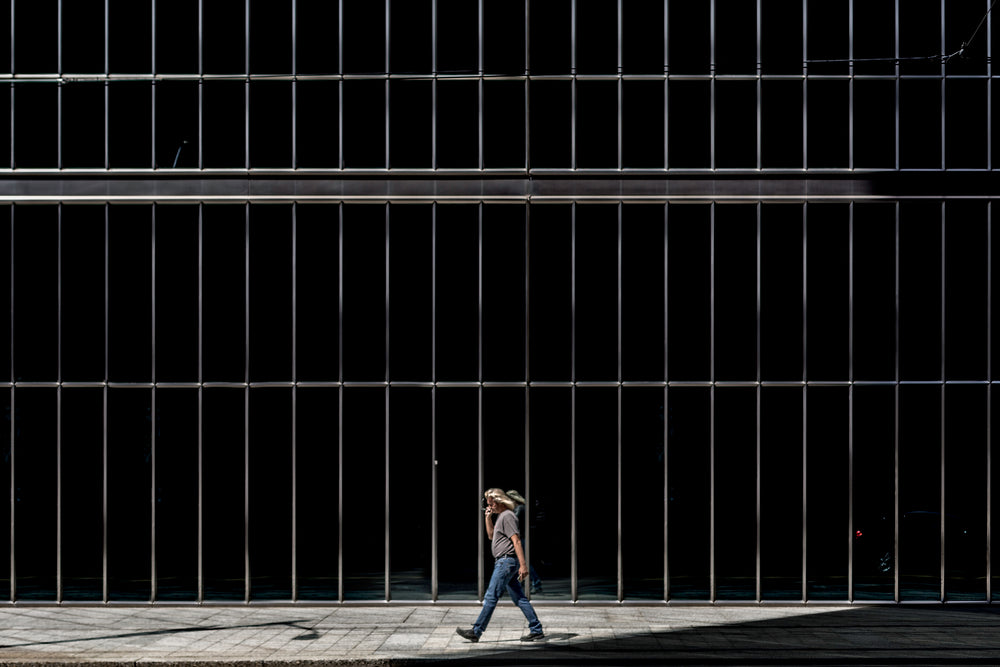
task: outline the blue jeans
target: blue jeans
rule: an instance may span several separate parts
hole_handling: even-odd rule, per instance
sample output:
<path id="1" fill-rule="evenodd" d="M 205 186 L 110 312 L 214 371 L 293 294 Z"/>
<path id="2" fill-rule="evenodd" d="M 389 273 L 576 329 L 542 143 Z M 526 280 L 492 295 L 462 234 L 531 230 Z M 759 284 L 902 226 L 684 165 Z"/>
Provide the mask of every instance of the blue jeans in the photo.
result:
<path id="1" fill-rule="evenodd" d="M 516 576 L 520 564 L 515 556 L 506 556 L 496 560 L 494 570 L 484 597 L 482 611 L 473 626 L 473 630 L 477 637 L 482 635 L 488 624 L 498 601 L 506 588 L 512 600 L 521 610 L 528 622 L 529 633 L 542 633 L 542 626 L 537 617 L 530 602 L 525 596 L 519 580 Z"/>

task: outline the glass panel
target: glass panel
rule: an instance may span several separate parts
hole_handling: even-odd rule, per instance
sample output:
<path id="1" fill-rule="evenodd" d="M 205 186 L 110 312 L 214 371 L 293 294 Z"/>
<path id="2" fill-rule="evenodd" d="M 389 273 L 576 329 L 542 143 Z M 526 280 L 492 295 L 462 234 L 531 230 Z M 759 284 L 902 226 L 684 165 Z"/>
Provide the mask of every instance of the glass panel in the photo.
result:
<path id="1" fill-rule="evenodd" d="M 386 393 L 385 389 L 345 388 L 343 392 L 343 445 L 342 492 L 343 504 L 340 508 L 343 534 L 351 538 L 342 545 L 343 560 L 344 594 L 346 599 L 369 600 L 384 600 L 386 592 L 386 488 L 386 428 L 385 415 Z"/>
<path id="2" fill-rule="evenodd" d="M 56 586 L 57 526 L 58 506 L 57 393 L 55 389 L 32 388 L 14 391 L 14 455 L 17 461 L 14 473 L 15 494 L 14 521 L 15 559 L 17 563 L 16 599 L 54 601 L 57 597 Z"/>
<path id="3" fill-rule="evenodd" d="M 533 168 L 571 168 L 572 118 L 573 109 L 570 81 L 557 81 L 534 80 L 529 83 L 530 105 L 530 163 Z M 534 26 L 534 13 L 531 21 Z"/>
<path id="4" fill-rule="evenodd" d="M 293 499 L 292 479 L 295 462 L 292 453 L 292 390 L 285 388 L 262 388 L 251 390 L 249 400 L 249 470 L 248 475 L 249 519 L 248 523 L 251 599 L 292 599 Z"/>
<path id="5" fill-rule="evenodd" d="M 825 74 L 847 74 L 849 70 L 849 63 L 851 31 L 849 3 L 832 3 L 821 0 L 810 0 L 806 6 L 807 30 L 807 57 L 813 61 L 808 64 L 810 73 Z M 810 99 L 813 95 L 813 82 L 809 82 Z M 823 63 L 822 60 L 833 60 L 838 62 Z M 843 119 L 846 124 L 846 114 Z"/>
<path id="6" fill-rule="evenodd" d="M 803 432 L 802 415 L 804 407 L 803 390 L 798 388 L 766 387 L 761 390 L 760 467 L 761 519 L 760 529 L 761 595 L 764 600 L 802 600 L 803 538 Z"/>
<path id="7" fill-rule="evenodd" d="M 764 168 L 801 168 L 803 164 L 803 94 L 801 81 L 766 80 L 761 83 L 761 163 Z M 785 49 L 792 50 L 786 40 L 776 40 Z"/>
<path id="8" fill-rule="evenodd" d="M 854 57 L 862 61 L 855 64 L 855 73 L 868 74 L 892 74 L 894 70 L 895 42 L 895 0 L 869 0 L 865 2 L 855 3 L 853 17 Z M 892 108 L 884 110 L 891 113 Z M 894 84 L 889 81 L 889 88 Z M 865 62 L 874 59 L 876 62 Z"/>
<path id="9" fill-rule="evenodd" d="M 572 551 L 571 538 L 571 521 L 568 509 L 572 497 L 571 442 L 572 418 L 571 408 L 572 390 L 568 388 L 537 388 L 530 391 L 530 443 L 529 466 L 530 481 L 526 498 L 533 502 L 534 520 L 528 533 L 532 562 L 542 582 L 543 592 L 535 597 L 539 600 L 569 600 L 571 591 L 570 584 Z M 497 416 L 493 415 L 488 421 L 484 421 L 484 441 L 487 448 L 496 447 L 499 440 L 490 439 L 490 427 Z M 487 487 L 491 486 L 490 480 L 496 475 L 488 460 L 485 466 Z M 577 492 L 585 496 L 592 493 L 593 489 L 580 487 Z M 493 561 L 487 546 L 486 552 L 488 563 Z M 508 457 L 516 456 L 513 450 Z"/>
<path id="10" fill-rule="evenodd" d="M 716 205 L 715 210 L 715 379 L 751 381 L 757 379 L 757 305 L 758 301 L 757 234 L 757 207 L 753 205 Z"/>
<path id="11" fill-rule="evenodd" d="M 198 46 L 199 42 L 198 27 L 199 0 L 172 0 L 169 5 L 161 2 L 156 5 L 156 72 L 161 73 L 198 73 Z M 299 0 L 300 5 L 306 0 Z"/>
<path id="12" fill-rule="evenodd" d="M 577 166 L 581 168 L 596 168 L 613 169 L 618 167 L 618 83 L 614 81 L 579 81 L 576 87 L 576 146 Z"/>
<path id="13" fill-rule="evenodd" d="M 849 131 L 850 109 L 850 92 L 848 82 L 816 80 L 808 83 L 807 135 L 808 168 L 832 168 L 843 169 L 849 166 L 850 135 Z"/>
<path id="14" fill-rule="evenodd" d="M 567 381 L 571 379 L 572 367 L 572 246 L 571 227 L 572 207 L 568 205 L 534 205 L 531 209 L 531 236 L 529 245 L 531 256 L 529 289 L 530 293 L 530 360 L 532 381 Z"/>
<path id="15" fill-rule="evenodd" d="M 479 207 L 470 205 L 438 205 L 436 209 L 436 324 L 436 362 L 435 375 L 438 380 L 476 380 L 479 376 Z"/>
<path id="16" fill-rule="evenodd" d="M 246 146 L 245 123 L 246 119 L 247 87 L 243 82 L 225 81 L 210 81 L 202 84 L 203 97 L 202 108 L 202 130 L 201 134 L 203 163 L 205 168 L 244 168 L 246 164 L 245 150 Z"/>
<path id="17" fill-rule="evenodd" d="M 525 84 L 520 81 L 485 81 L 483 85 L 483 159 L 485 168 L 525 168 Z"/>
<path id="18" fill-rule="evenodd" d="M 657 387 L 626 387 L 621 390 L 621 500 L 623 583 L 625 599 L 664 600 L 664 555 L 663 532 L 665 499 L 664 420 L 664 389 Z M 699 470 L 688 469 L 685 474 L 696 476 Z M 603 503 L 610 508 L 612 503 Z"/>
<path id="19" fill-rule="evenodd" d="M 109 340 L 109 376 L 111 381 L 148 382 L 152 379 L 153 352 L 151 347 L 152 331 L 152 242 L 151 207 L 147 205 L 134 206 L 113 206 L 109 208 L 108 290 Z"/>
<path id="20" fill-rule="evenodd" d="M 989 445 L 990 449 L 990 473 L 991 485 L 996 483 L 991 481 L 1000 479 L 1000 456 L 996 456 L 999 450 L 997 446 L 997 428 L 991 428 Z M 991 493 L 989 509 L 990 515 L 990 522 L 988 527 L 992 535 L 996 535 L 1000 524 L 1000 501 L 997 493 Z M 992 596 L 993 600 L 1000 599 L 1000 577 L 997 573 L 997 569 L 993 564 L 997 562 L 996 549 L 990 549 L 991 582 Z M 1000 415 L 1000 396 L 995 391 L 989 390 L 988 395 L 991 425 L 999 423 Z"/>
<path id="21" fill-rule="evenodd" d="M 152 164 L 152 85 L 143 83 L 116 83 L 108 86 L 108 166 L 112 168 L 151 168 Z M 141 124 L 134 119 L 142 119 Z"/>
<path id="22" fill-rule="evenodd" d="M 899 276 L 899 370 L 901 379 L 916 380 L 928 380 L 942 377 L 941 346 L 942 325 L 941 321 L 942 275 L 941 267 L 942 209 L 940 205 L 905 201 L 900 203 Z"/>
<path id="23" fill-rule="evenodd" d="M 101 0 L 81 0 L 74 2 L 61 3 L 61 71 L 75 73 L 103 73 L 105 69 L 105 2 Z M 45 23 L 32 25 L 18 21 L 16 25 L 17 31 L 15 42 L 16 55 L 20 55 L 21 49 L 29 47 L 21 42 L 33 32 L 46 29 Z M 23 10 L 20 3 L 15 3 L 15 20 L 20 19 Z M 51 50 L 46 56 L 51 57 L 56 51 L 54 42 L 48 46 Z M 46 18 L 46 23 L 57 16 L 54 12 Z M 9 2 L 4 8 L 9 13 Z M 104 86 L 92 86 L 99 90 Z M 31 35 L 37 39 L 40 35 Z M 26 41 L 36 41 L 30 38 Z"/>
<path id="24" fill-rule="evenodd" d="M 669 344 L 668 351 L 668 379 L 673 380 L 710 380 L 711 348 L 712 299 L 712 209 L 710 205 L 670 205 L 668 207 L 668 258 L 668 282 L 667 321 Z"/>
<path id="25" fill-rule="evenodd" d="M 715 10 L 714 61 L 716 74 L 754 74 L 757 70 L 757 3 L 745 2 L 738 0 L 716 0 Z"/>
<path id="26" fill-rule="evenodd" d="M 984 380 L 987 376 L 987 318 L 989 306 L 987 297 L 989 253 L 988 206 L 984 201 L 950 201 L 946 203 L 945 252 L 945 373 L 948 380 Z"/>
<path id="27" fill-rule="evenodd" d="M 226 74 L 246 72 L 245 18 L 246 0 L 213 0 L 213 2 L 201 3 L 202 13 L 202 40 L 204 71 L 208 73 Z"/>
<path id="28" fill-rule="evenodd" d="M 485 71 L 492 74 L 523 74 L 525 69 L 525 20 L 527 0 L 520 2 L 498 3 L 483 3 L 483 18 L 484 38 L 483 43 Z"/>
<path id="29" fill-rule="evenodd" d="M 57 379 L 58 339 L 58 211 L 56 206 L 16 206 L 14 210 L 14 244 L 13 259 L 14 377 L 15 381 L 53 381 Z"/>
<path id="30" fill-rule="evenodd" d="M 437 0 L 437 72 L 455 72 L 468 73 L 478 71 L 479 40 L 479 4 L 460 0 Z M 513 14 L 521 8 L 515 3 L 509 3 L 508 12 Z M 523 35 L 523 27 L 518 32 Z M 523 52 L 523 43 L 519 49 Z"/>
<path id="31" fill-rule="evenodd" d="M 156 230 L 155 244 L 156 260 L 156 291 L 155 295 L 156 313 L 156 380 L 169 382 L 197 381 L 199 373 L 198 362 L 199 282 L 199 245 L 198 228 L 199 210 L 197 206 L 158 205 L 155 210 Z"/>
<path id="32" fill-rule="evenodd" d="M 757 83 L 753 81 L 718 81 L 715 87 L 716 114 L 715 133 L 715 165 L 719 168 L 732 168 L 755 169 L 758 163 L 757 154 L 758 139 L 757 120 Z"/>
<path id="33" fill-rule="evenodd" d="M 8 263 L 7 269 L 0 270 L 0 327 L 0 348 L 5 356 L 5 361 L 0 362 L 0 376 L 5 382 L 14 379 L 13 368 L 13 361 L 11 353 L 11 336 L 12 332 L 11 321 L 12 311 L 11 284 L 13 262 L 12 247 L 12 217 L 13 205 L 0 205 L 0 257 Z"/>
<path id="34" fill-rule="evenodd" d="M 479 84 L 474 81 L 439 81 L 437 87 L 437 168 L 479 168 Z M 513 137 L 505 137 L 505 141 L 512 141 Z M 411 108 L 407 113 L 414 113 Z"/>
<path id="35" fill-rule="evenodd" d="M 105 205 L 75 206 L 64 205 L 61 212 L 62 220 L 62 337 L 62 379 L 69 381 L 103 381 L 105 377 Z"/>
<path id="36" fill-rule="evenodd" d="M 711 28 L 710 3 L 694 3 L 681 0 L 669 0 L 667 7 L 668 41 L 668 66 L 671 74 L 707 74 L 710 70 L 711 48 L 712 42 L 710 32 Z"/>
<path id="37" fill-rule="evenodd" d="M 665 59 L 664 41 L 666 29 L 664 18 L 666 3 L 650 3 L 643 0 L 622 0 L 622 61 L 624 73 L 663 74 Z"/>
<path id="38" fill-rule="evenodd" d="M 803 25 L 802 14 L 806 3 L 795 0 L 761 0 L 761 33 L 760 37 L 762 66 L 762 71 L 767 74 L 800 74 L 802 67 L 802 53 Z"/>
<path id="39" fill-rule="evenodd" d="M 28 2 L 23 1 L 13 3 L 14 17 L 14 29 L 17 33 L 14 49 L 15 73 L 49 73 L 57 71 L 58 35 L 58 0 L 44 0 Z"/>
<path id="40" fill-rule="evenodd" d="M 576 72 L 583 74 L 613 74 L 618 72 L 618 21 L 617 3 L 607 2 L 578 2 L 576 9 Z"/>
<path id="41" fill-rule="evenodd" d="M 668 399 L 667 466 L 668 482 L 667 549 L 670 599 L 710 600 L 712 494 L 711 404 L 712 393 L 709 388 L 669 388 Z M 651 506 L 642 513 L 656 511 Z"/>
<path id="42" fill-rule="evenodd" d="M 334 601 L 338 599 L 338 569 L 340 498 L 339 409 L 339 394 L 336 389 L 322 388 L 298 388 L 296 396 L 295 418 L 296 432 L 296 548 L 299 599 Z"/>
<path id="43" fill-rule="evenodd" d="M 853 348 L 854 354 L 853 363 L 854 379 L 891 381 L 895 377 L 896 261 L 895 204 L 855 204 L 853 231 L 853 303 L 854 311 Z"/>
<path id="44" fill-rule="evenodd" d="M 900 597 L 904 600 L 939 600 L 941 593 L 941 485 L 942 445 L 941 438 L 942 388 L 938 386 L 908 386 L 899 387 L 899 575 Z"/>
<path id="45" fill-rule="evenodd" d="M 619 256 L 619 205 L 576 205 L 576 266 L 580 269 L 576 273 L 575 325 L 576 329 L 576 378 L 583 380 L 616 380 L 619 375 Z"/>
<path id="46" fill-rule="evenodd" d="M 394 168 L 432 168 L 432 82 L 417 80 L 395 80 L 390 83 L 390 165 Z"/>
<path id="47" fill-rule="evenodd" d="M 870 80 L 858 79 L 854 84 L 854 168 L 893 168 L 896 164 L 896 108 L 895 85 L 893 81 Z M 860 68 L 867 63 L 859 63 L 856 67 Z M 858 3 L 867 6 L 874 3 Z M 855 56 L 860 55 L 856 49 Z"/>
<path id="48" fill-rule="evenodd" d="M 110 73 L 146 73 L 151 71 L 151 60 L 152 52 L 150 41 L 152 30 L 152 3 L 129 0 L 108 0 L 108 56 Z M 63 3 L 64 10 L 66 5 L 71 3 Z"/>
<path id="49" fill-rule="evenodd" d="M 986 168 L 989 126 L 989 116 L 978 111 L 988 108 L 988 88 L 985 80 L 947 80 L 945 95 L 945 141 L 946 168 Z M 966 59 L 957 59 L 959 63 L 964 63 Z"/>
<path id="50" fill-rule="evenodd" d="M 914 168 L 937 169 L 942 167 L 941 142 L 941 83 L 936 80 L 914 80 L 902 79 L 899 84 L 899 159 L 901 168 Z"/>
<path id="51" fill-rule="evenodd" d="M 0 462 L 0 491 L 5 499 L 3 511 L 10 521 L 12 507 L 11 498 L 12 485 L 13 480 L 12 473 L 13 448 L 11 422 L 13 415 L 12 405 L 13 391 L 7 390 L 0 393 L 0 428 L 5 430 L 0 436 L 0 451 L 2 455 Z M 0 592 L 0 599 L 10 601 L 10 576 L 11 532 L 9 528 L 0 539 Z"/>
<path id="52" fill-rule="evenodd" d="M 809 380 L 848 380 L 850 340 L 849 318 L 850 310 L 850 247 L 849 232 L 850 206 L 841 204 L 806 204 L 807 263 L 806 360 Z"/>
<path id="53" fill-rule="evenodd" d="M 386 168 L 385 140 L 386 128 L 385 118 L 387 89 L 384 81 L 355 81 L 349 80 L 342 83 L 343 92 L 342 103 L 343 115 L 342 122 L 344 129 L 342 149 L 345 168 Z M 351 3 L 351 7 L 357 4 L 366 6 L 379 3 Z M 345 54 L 350 52 L 345 48 Z"/>
<path id="54" fill-rule="evenodd" d="M 389 257 L 390 301 L 389 361 L 390 379 L 394 381 L 430 381 L 432 377 L 432 363 L 433 347 L 431 333 L 433 322 L 433 269 L 432 207 L 428 205 L 401 205 L 390 207 L 390 253 Z"/>
<path id="55" fill-rule="evenodd" d="M 413 511 L 415 502 L 421 503 L 415 496 L 415 489 L 430 489 L 432 485 L 433 466 L 432 435 L 432 397 L 430 389 L 392 388 L 390 393 L 389 456 L 390 559 L 391 598 L 397 600 L 426 600 L 431 598 L 431 557 L 432 517 L 430 511 Z"/>
<path id="56" fill-rule="evenodd" d="M 250 87 L 250 121 L 249 125 L 250 161 L 251 167 L 292 168 L 292 135 L 293 99 L 292 84 L 288 82 L 268 82 L 254 81 Z"/>
<path id="57" fill-rule="evenodd" d="M 624 205 L 622 213 L 622 276 L 621 297 L 622 319 L 622 377 L 626 380 L 664 380 L 665 330 L 665 301 L 666 211 L 664 205 Z"/>
<path id="58" fill-rule="evenodd" d="M 716 388 L 715 393 L 715 449 L 714 453 L 715 523 L 715 563 L 717 594 L 718 600 L 751 600 L 756 598 L 757 488 L 757 405 L 756 390 L 752 388 Z"/>
<path id="59" fill-rule="evenodd" d="M 156 552 L 157 600 L 196 600 L 198 596 L 199 502 L 199 395 L 197 390 L 165 390 L 156 392 Z"/>
<path id="60" fill-rule="evenodd" d="M 167 81 L 156 83 L 156 167 L 161 168 L 199 168 L 199 84 L 189 82 Z"/>
<path id="61" fill-rule="evenodd" d="M 907 2 L 898 4 L 898 16 L 899 54 L 903 59 L 900 63 L 900 72 L 905 75 L 914 74 L 938 74 L 942 68 L 931 56 L 942 53 L 941 30 L 942 11 L 940 0 L 910 0 Z"/>
<path id="62" fill-rule="evenodd" d="M 892 600 L 894 596 L 895 510 L 895 436 L 894 417 L 895 405 L 894 388 L 890 386 L 854 386 L 853 391 L 853 447 L 854 531 L 853 556 L 854 598 L 858 600 Z"/>
<path id="63" fill-rule="evenodd" d="M 292 19 L 292 7 L 287 3 L 277 3 L 266 0 L 250 0 L 250 40 L 249 44 L 250 56 L 250 71 L 254 73 L 270 73 L 277 74 L 290 73 L 292 69 L 292 36 L 293 32 Z"/>
<path id="64" fill-rule="evenodd" d="M 296 0 L 296 65 L 297 73 L 315 73 L 326 74 L 339 72 L 339 48 L 331 48 L 331 43 L 339 40 L 339 5 L 328 0 Z M 299 82 L 300 90 L 303 83 Z"/>
<path id="65" fill-rule="evenodd" d="M 58 136 L 57 91 L 55 86 L 29 83 L 12 86 L 12 92 L 14 103 L 14 166 L 20 168 L 53 168 L 57 166 L 58 152 L 57 140 Z"/>
<path id="66" fill-rule="evenodd" d="M 525 303 L 526 205 L 494 205 L 484 204 L 483 209 L 483 267 L 483 379 L 494 381 L 523 381 L 525 377 L 525 342 L 526 310 Z"/>
<path id="67" fill-rule="evenodd" d="M 402 74 L 418 74 L 431 72 L 433 48 L 432 0 L 406 0 L 402 2 L 398 1 L 390 3 L 390 38 L 389 43 L 391 72 Z"/>
<path id="68" fill-rule="evenodd" d="M 668 129 L 668 146 L 667 167 L 672 168 L 707 168 L 711 166 L 711 89 L 709 81 L 698 81 L 672 80 L 668 83 L 668 102 L 667 107 Z M 676 3 L 671 4 L 672 11 Z"/>
<path id="69" fill-rule="evenodd" d="M 297 167 L 340 168 L 339 123 L 337 119 L 339 112 L 340 89 L 337 81 L 313 81 L 301 80 L 296 83 L 296 151 Z"/>
<path id="70" fill-rule="evenodd" d="M 479 472 L 479 390 L 463 389 L 438 389 L 435 400 L 436 414 L 435 453 L 434 468 L 436 472 L 437 502 L 437 519 L 439 599 L 450 600 L 454 599 L 473 600 L 477 598 L 477 540 L 486 540 L 480 505 L 473 501 L 484 492 L 478 488 Z M 510 421 L 520 424 L 519 441 L 523 441 L 523 392 L 506 390 L 518 400 L 518 412 Z M 526 526 L 521 525 L 522 536 L 527 549 Z M 515 446 L 511 444 L 511 453 L 513 459 Z"/>
<path id="71" fill-rule="evenodd" d="M 810 386 L 807 391 L 807 426 L 806 509 L 808 518 L 806 552 L 807 598 L 811 600 L 849 600 L 848 580 L 849 549 L 852 538 L 849 532 L 850 504 L 849 388 L 845 387 L 824 387 Z"/>
<path id="72" fill-rule="evenodd" d="M 546 0 L 548 1 L 530 3 L 529 68 L 531 74 L 536 75 L 569 73 L 571 67 L 572 39 L 571 0 Z"/>
<path id="73" fill-rule="evenodd" d="M 62 391 L 61 452 L 61 502 L 63 599 L 79 601 L 101 601 L 103 596 L 104 518 L 105 442 L 104 411 L 106 406 L 103 389 L 68 389 Z M 16 466 L 21 467 L 20 456 Z"/>
<path id="74" fill-rule="evenodd" d="M 296 285 L 297 350 L 296 369 L 297 379 L 311 381 L 336 381 L 339 377 L 339 207 L 330 205 L 300 205 L 296 207 L 297 236 L 295 243 L 297 280 Z"/>
<path id="75" fill-rule="evenodd" d="M 111 390 L 108 395 L 108 579 L 109 597 L 114 600 L 131 600 L 142 601 L 151 599 L 151 564 L 153 519 L 150 504 L 153 480 L 153 432 L 150 390 Z"/>
<path id="76" fill-rule="evenodd" d="M 949 60 L 947 70 L 949 74 L 986 74 L 990 42 L 986 39 L 986 34 L 981 28 L 975 38 L 968 42 L 985 14 L 990 9 L 989 3 L 984 0 L 983 2 L 958 3 L 942 3 L 942 8 L 945 12 L 944 20 L 945 36 L 945 47 L 943 53 L 950 54 L 963 49 L 963 57 Z M 988 23 L 984 22 L 981 27 L 985 28 Z"/>
<path id="77" fill-rule="evenodd" d="M 205 600 L 245 600 L 246 516 L 244 501 L 246 492 L 245 391 L 230 389 L 204 389 L 203 396 L 202 500 L 202 550 Z"/>
<path id="78" fill-rule="evenodd" d="M 577 548 L 578 578 L 578 594 L 580 599 L 617 599 L 618 519 L 619 475 L 619 416 L 618 412 L 619 390 L 614 388 L 578 388 L 575 393 L 576 439 L 574 467 L 576 491 L 576 526 L 577 544 L 584 548 Z M 603 533 L 606 539 L 593 539 L 598 533 Z M 532 447 L 543 445 L 536 441 Z"/>
<path id="79" fill-rule="evenodd" d="M 292 381 L 292 319 L 293 315 L 291 206 L 279 205 L 257 205 L 250 207 L 250 256 L 249 260 L 250 300 L 250 381 Z"/>
<path id="80" fill-rule="evenodd" d="M 347 73 L 374 74 L 384 73 L 386 67 L 385 2 L 375 2 L 347 2 L 342 4 L 343 24 L 341 29 L 343 36 L 343 71 Z M 328 32 L 326 39 L 329 44 L 332 34 Z"/>
<path id="81" fill-rule="evenodd" d="M 951 385 L 945 388 L 945 578 L 946 598 L 950 600 L 986 600 L 987 513 L 987 442 L 988 408 L 986 387 L 975 385 Z"/>
<path id="82" fill-rule="evenodd" d="M 105 168 L 105 87 L 88 83 L 79 84 L 67 84 L 62 87 L 61 142 L 61 154 L 62 166 L 69 168 Z M 26 119 L 18 118 L 19 125 Z"/>
<path id="83" fill-rule="evenodd" d="M 245 378 L 245 324 L 246 216 L 245 206 L 205 205 L 203 209 L 203 355 L 204 379 L 208 381 L 228 381 L 242 382 Z"/>
<path id="84" fill-rule="evenodd" d="M 762 380 L 805 380 L 803 345 L 803 262 L 804 206 L 794 205 L 762 205 L 761 210 L 761 249 L 760 266 L 761 284 L 760 363 Z"/>
<path id="85" fill-rule="evenodd" d="M 344 377 L 353 380 L 382 380 L 386 376 L 385 319 L 386 239 L 385 206 L 360 206 L 344 205 L 343 214 L 344 299 L 343 310 Z"/>
<path id="86" fill-rule="evenodd" d="M 663 81 L 625 80 L 622 84 L 622 168 L 647 168 L 662 169 L 665 165 L 665 146 L 664 142 L 665 124 L 664 108 L 666 88 Z"/>

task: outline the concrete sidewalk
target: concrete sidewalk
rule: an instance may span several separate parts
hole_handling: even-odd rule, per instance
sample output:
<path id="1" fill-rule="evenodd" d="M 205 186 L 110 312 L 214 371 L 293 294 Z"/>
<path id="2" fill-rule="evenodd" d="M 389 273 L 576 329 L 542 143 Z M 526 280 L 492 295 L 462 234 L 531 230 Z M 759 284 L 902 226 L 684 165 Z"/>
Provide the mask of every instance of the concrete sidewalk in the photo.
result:
<path id="1" fill-rule="evenodd" d="M 254 667 L 346 665 L 395 665 L 430 663 L 575 665 L 579 664 L 865 664 L 1000 664 L 1000 608 L 985 605 L 857 606 L 710 606 L 608 607 L 536 606 L 547 636 L 544 642 L 523 644 L 518 640 L 527 628 L 522 614 L 509 603 L 500 605 L 480 643 L 469 643 L 454 633 L 456 626 L 471 626 L 479 607 L 464 605 L 405 606 L 277 607 L 9 607 L 0 609 L 0 664 L 39 665 L 75 664 L 130 665 L 142 662 L 193 667 L 225 662 L 226 667 Z"/>

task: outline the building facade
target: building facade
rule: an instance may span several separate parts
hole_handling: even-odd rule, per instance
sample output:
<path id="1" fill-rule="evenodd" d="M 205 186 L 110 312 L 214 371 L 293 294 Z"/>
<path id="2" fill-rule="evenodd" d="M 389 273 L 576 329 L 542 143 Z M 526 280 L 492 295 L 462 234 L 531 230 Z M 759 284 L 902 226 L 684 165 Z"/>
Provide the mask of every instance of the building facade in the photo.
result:
<path id="1" fill-rule="evenodd" d="M 485 487 L 516 488 L 525 495 L 527 554 L 541 578 L 535 602 L 992 601 L 993 439 L 993 14 L 990 0 L 523 0 L 286 0 L 8 0 L 0 6 L 5 100 L 1 105 L 0 256 L 10 259 L 0 278 L 0 347 L 11 354 L 2 394 L 5 502 L 11 526 L 0 543 L 0 583 L 11 603 L 328 603 L 476 601 L 488 573 L 479 499 Z"/>

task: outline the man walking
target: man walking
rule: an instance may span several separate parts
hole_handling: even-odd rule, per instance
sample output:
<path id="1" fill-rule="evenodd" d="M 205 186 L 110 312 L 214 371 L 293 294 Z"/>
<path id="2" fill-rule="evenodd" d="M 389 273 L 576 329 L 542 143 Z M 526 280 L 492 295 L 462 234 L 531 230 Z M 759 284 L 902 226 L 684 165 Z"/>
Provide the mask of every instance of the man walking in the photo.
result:
<path id="1" fill-rule="evenodd" d="M 469 641 L 476 642 L 486 629 L 498 601 L 506 588 L 512 600 L 521 610 L 528 622 L 529 633 L 521 637 L 521 641 L 536 641 L 544 637 L 541 625 L 530 602 L 525 596 L 520 582 L 530 574 L 520 537 L 518 521 L 513 511 L 516 503 L 499 488 L 491 488 L 483 494 L 486 499 L 485 524 L 487 535 L 491 540 L 492 554 L 495 559 L 495 566 L 484 597 L 482 611 L 471 629 L 457 628 L 456 633 Z"/>

